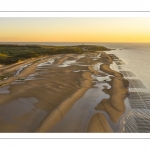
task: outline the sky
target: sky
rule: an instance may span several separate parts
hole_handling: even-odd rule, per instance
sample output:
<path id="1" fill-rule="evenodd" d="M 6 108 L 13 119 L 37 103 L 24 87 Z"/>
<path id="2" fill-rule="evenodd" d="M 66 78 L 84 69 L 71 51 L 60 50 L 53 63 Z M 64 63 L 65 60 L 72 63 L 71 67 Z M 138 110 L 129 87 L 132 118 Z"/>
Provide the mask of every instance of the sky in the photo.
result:
<path id="1" fill-rule="evenodd" d="M 83 18 L 79 17 L 75 18 L 75 17 L 70 18 L 68 17 L 64 18 L 64 17 L 59 18 L 57 17 L 45 17 L 29 18 L 31 17 L 25 18 L 26 17 L 18 18 L 10 17 L 12 18 L 2 17 L 0 20 L 0 42 L 150 42 L 150 18 L 138 17 L 134 18 L 130 17 L 126 18 L 124 17 L 120 18 L 116 17 L 91 17 L 93 18 L 87 17 Z"/>

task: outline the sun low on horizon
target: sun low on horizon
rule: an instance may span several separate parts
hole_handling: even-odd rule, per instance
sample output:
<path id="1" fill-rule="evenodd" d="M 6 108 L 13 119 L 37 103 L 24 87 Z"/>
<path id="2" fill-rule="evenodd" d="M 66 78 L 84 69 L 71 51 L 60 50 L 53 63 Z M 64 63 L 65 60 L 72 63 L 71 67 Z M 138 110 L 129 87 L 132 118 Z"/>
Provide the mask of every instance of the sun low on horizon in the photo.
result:
<path id="1" fill-rule="evenodd" d="M 59 17 L 49 17 L 25 18 L 27 17 L 17 18 L 14 17 L 10 18 L 4 17 L 0 19 L 0 42 L 150 42 L 150 18 L 139 17 L 135 18 L 125 17 L 120 18 L 116 17 L 110 17 L 112 18 L 104 17 L 91 17 L 93 18 L 87 17 L 83 18 L 79 17 L 66 18 L 62 17 L 58 18 Z"/>

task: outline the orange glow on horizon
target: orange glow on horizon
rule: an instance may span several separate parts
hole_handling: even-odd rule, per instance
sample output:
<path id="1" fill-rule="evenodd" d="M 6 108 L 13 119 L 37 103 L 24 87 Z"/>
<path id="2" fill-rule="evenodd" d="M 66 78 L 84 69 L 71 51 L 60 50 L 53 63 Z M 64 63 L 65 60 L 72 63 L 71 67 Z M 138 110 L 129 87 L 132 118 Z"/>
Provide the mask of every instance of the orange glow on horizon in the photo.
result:
<path id="1" fill-rule="evenodd" d="M 0 42 L 150 42 L 150 18 L 0 18 Z"/>

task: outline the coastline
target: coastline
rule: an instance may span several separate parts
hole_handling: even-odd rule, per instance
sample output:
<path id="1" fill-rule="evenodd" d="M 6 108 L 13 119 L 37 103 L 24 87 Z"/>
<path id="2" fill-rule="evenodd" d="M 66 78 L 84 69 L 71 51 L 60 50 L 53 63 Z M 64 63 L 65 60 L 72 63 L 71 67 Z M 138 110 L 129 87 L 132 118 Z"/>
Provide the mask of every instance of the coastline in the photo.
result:
<path id="1" fill-rule="evenodd" d="M 111 89 L 103 89 L 102 91 L 107 94 L 110 95 L 110 99 L 102 99 L 100 103 L 94 109 L 106 112 L 109 116 L 112 122 L 117 122 L 120 117 L 125 111 L 124 104 L 123 100 L 125 99 L 127 92 L 127 87 L 128 86 L 124 87 L 124 80 L 125 80 L 121 74 L 111 69 L 110 69 L 109 65 L 114 61 L 109 57 L 109 55 L 103 52 L 95 52 L 97 53 L 77 54 L 61 54 L 48 57 L 33 59 L 34 60 L 20 62 L 17 64 L 10 65 L 7 70 L 9 73 L 13 71 L 13 72 L 18 68 L 27 64 L 31 64 L 19 72 L 19 73 L 15 78 L 11 77 L 6 80 L 8 85 L 13 82 L 18 81 L 23 84 L 14 84 L 10 86 L 10 94 L 1 94 L 1 105 L 6 106 L 16 101 L 13 101 L 22 97 L 26 97 L 27 99 L 31 99 L 31 97 L 35 97 L 38 101 L 34 104 L 30 103 L 29 106 L 32 105 L 36 111 L 44 111 L 44 116 L 39 117 L 34 112 L 26 112 L 23 116 L 17 117 L 17 121 L 21 122 L 25 122 L 29 126 L 24 129 L 20 126 L 16 131 L 17 125 L 12 126 L 12 132 L 22 132 L 28 131 L 33 132 L 49 132 L 52 127 L 62 120 L 62 119 L 69 111 L 74 105 L 89 89 L 93 88 L 93 84 L 92 82 L 96 79 L 93 79 L 92 75 L 99 77 L 100 75 L 103 79 L 109 75 L 114 76 L 109 78 L 112 80 L 107 82 L 111 87 Z M 92 115 L 90 119 L 87 127 L 86 132 L 114 132 L 105 115 L 97 113 Z M 99 64 L 101 69 L 94 69 L 94 66 Z M 1 132 L 8 130 L 3 126 L 1 126 Z M 32 76 L 36 79 L 26 80 L 25 77 L 32 77 Z M 37 73 L 38 79 L 35 78 Z M 28 123 L 24 121 L 28 119 Z M 52 59 L 55 62 L 51 62 Z M 103 63 L 100 65 L 99 62 Z M 37 116 L 38 122 L 36 121 Z M 4 67 L 3 70 L 7 68 Z M 99 54 L 101 54 L 99 58 Z M 34 119 L 30 119 L 34 117 Z M 98 120 L 102 120 L 99 122 Z"/>
<path id="2" fill-rule="evenodd" d="M 113 60 L 107 54 L 107 59 L 105 59 L 106 62 L 100 66 L 100 69 L 106 73 L 110 75 L 114 75 L 111 77 L 111 81 L 109 81 L 109 83 L 111 86 L 111 88 L 109 89 L 104 89 L 103 91 L 108 94 L 109 94 L 110 98 L 108 99 L 104 99 L 94 108 L 97 110 L 103 111 L 107 113 L 113 123 L 117 123 L 122 114 L 125 112 L 125 108 L 124 101 L 127 96 L 128 92 L 129 83 L 128 80 L 124 79 L 123 75 L 122 74 L 111 69 L 109 66 L 112 64 Z M 87 129 L 87 132 L 112 132 L 113 130 L 106 120 L 106 117 L 101 113 L 96 113 L 91 117 L 91 121 L 90 119 Z"/>

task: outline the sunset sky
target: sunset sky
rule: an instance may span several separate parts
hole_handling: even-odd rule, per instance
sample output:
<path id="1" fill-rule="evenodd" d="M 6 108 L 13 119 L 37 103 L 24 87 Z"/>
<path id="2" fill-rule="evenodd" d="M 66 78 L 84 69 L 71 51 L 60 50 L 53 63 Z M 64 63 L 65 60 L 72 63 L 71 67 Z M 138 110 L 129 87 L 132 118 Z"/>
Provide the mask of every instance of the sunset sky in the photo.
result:
<path id="1" fill-rule="evenodd" d="M 64 17 L 58 18 L 53 18 L 0 18 L 0 42 L 150 42 L 150 18 L 143 18 L 145 17 L 137 18 L 116 18 L 114 17 L 110 18 L 106 17 L 96 18 L 87 18 L 89 17 L 81 18 L 62 18 Z"/>

